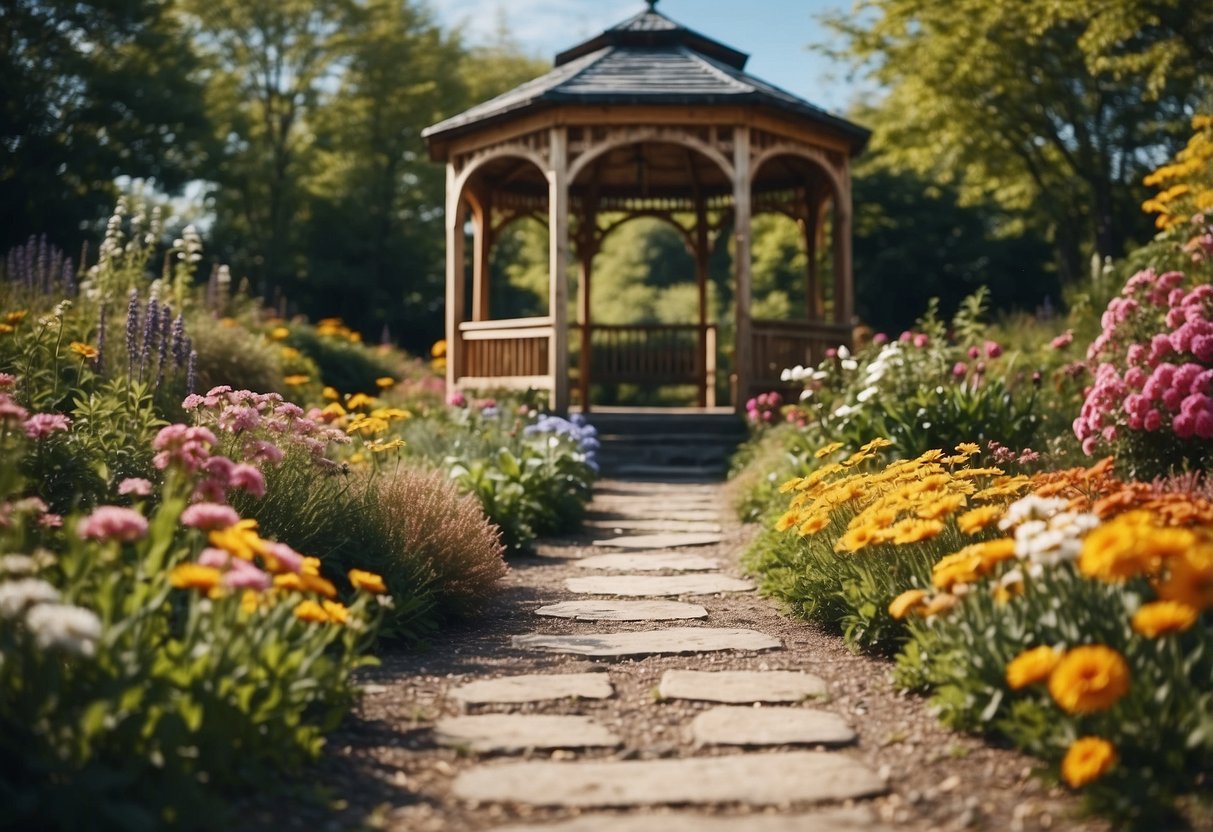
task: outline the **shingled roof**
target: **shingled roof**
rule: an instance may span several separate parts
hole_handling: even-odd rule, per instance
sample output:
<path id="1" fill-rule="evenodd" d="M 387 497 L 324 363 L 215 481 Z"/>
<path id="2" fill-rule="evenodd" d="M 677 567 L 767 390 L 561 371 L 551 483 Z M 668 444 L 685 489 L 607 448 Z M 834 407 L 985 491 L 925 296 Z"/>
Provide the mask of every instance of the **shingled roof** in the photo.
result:
<path id="1" fill-rule="evenodd" d="M 856 152 L 865 144 L 870 132 L 744 71 L 749 56 L 688 28 L 651 8 L 556 56 L 554 68 L 550 72 L 426 129 L 422 135 L 428 140 L 452 137 L 529 112 L 564 105 L 672 105 L 717 106 L 758 105 L 799 116 L 846 135 Z"/>

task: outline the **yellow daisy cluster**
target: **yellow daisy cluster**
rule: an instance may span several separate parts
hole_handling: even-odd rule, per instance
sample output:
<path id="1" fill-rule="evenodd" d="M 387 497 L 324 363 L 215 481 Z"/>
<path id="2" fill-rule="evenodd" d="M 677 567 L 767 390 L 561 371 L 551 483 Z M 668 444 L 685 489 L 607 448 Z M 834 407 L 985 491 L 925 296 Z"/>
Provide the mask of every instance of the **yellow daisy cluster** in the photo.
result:
<path id="1" fill-rule="evenodd" d="M 317 335 L 345 340 L 351 343 L 361 343 L 362 337 L 360 333 L 350 330 L 344 323 L 341 318 L 325 318 L 316 323 Z"/>
<path id="2" fill-rule="evenodd" d="M 1185 147 L 1177 153 L 1173 162 L 1157 169 L 1143 180 L 1147 187 L 1159 187 L 1160 191 L 1142 204 L 1143 212 L 1157 214 L 1155 227 L 1165 230 L 1188 221 L 1193 214 L 1213 211 L 1213 181 L 1208 174 L 1213 168 L 1213 115 L 1198 115 L 1192 119 L 1193 135 Z"/>
<path id="3" fill-rule="evenodd" d="M 777 520 L 776 529 L 783 531 L 794 529 L 802 536 L 818 533 L 851 511 L 851 516 L 834 545 L 835 551 L 856 553 L 870 546 L 883 544 L 902 545 L 920 542 L 939 536 L 958 512 L 969 509 L 956 520 L 959 528 L 969 534 L 978 531 L 1001 517 L 1001 506 L 969 506 L 973 502 L 1003 503 L 1025 491 L 1028 485 L 1027 478 L 1003 476 L 1004 472 L 996 468 L 964 468 L 965 463 L 980 449 L 973 443 L 961 443 L 950 456 L 939 449 L 928 451 L 915 459 L 897 461 L 876 472 L 861 470 L 860 466 L 891 442 L 877 438 L 841 462 L 831 462 L 806 477 L 789 480 L 781 488 L 782 493 L 796 492 L 786 513 Z M 842 449 L 836 442 L 816 452 L 819 459 L 826 459 Z"/>

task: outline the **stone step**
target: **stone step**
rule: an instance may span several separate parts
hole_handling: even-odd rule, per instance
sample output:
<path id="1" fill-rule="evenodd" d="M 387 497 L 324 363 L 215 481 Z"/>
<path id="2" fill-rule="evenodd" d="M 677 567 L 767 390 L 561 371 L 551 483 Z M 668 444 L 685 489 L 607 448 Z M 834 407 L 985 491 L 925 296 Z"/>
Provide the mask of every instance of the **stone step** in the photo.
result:
<path id="1" fill-rule="evenodd" d="M 572 592 L 584 594 L 635 597 L 662 597 L 692 595 L 707 595 L 728 592 L 743 592 L 755 590 L 754 582 L 715 573 L 664 576 L 637 575 L 595 576 L 565 579 L 565 587 Z"/>
<path id="2" fill-rule="evenodd" d="M 606 672 L 571 674 L 529 674 L 495 679 L 477 680 L 460 686 L 450 691 L 449 697 L 464 704 L 512 704 L 556 700 L 568 698 L 603 699 L 613 695 L 613 687 Z"/>
<path id="3" fill-rule="evenodd" d="M 518 803 L 541 806 L 591 807 L 696 804 L 794 805 L 861 798 L 883 793 L 887 788 L 882 778 L 861 763 L 838 752 L 804 751 L 645 761 L 519 762 L 477 766 L 460 774 L 453 783 L 454 795 L 463 799 L 484 802 Z"/>
<path id="4" fill-rule="evenodd" d="M 544 606 L 534 611 L 540 616 L 570 619 L 581 621 L 658 621 L 700 619 L 708 617 L 707 609 L 698 605 L 669 601 L 612 601 L 591 600 L 587 601 L 573 601 Z"/>
<path id="5" fill-rule="evenodd" d="M 880 826 L 873 812 L 864 806 L 822 808 L 808 813 L 787 814 L 705 815 L 682 812 L 661 814 L 650 812 L 623 815 L 585 814 L 567 821 L 552 824 L 499 826 L 494 832 L 882 832 L 886 827 Z"/>
<path id="6" fill-rule="evenodd" d="M 584 716 L 526 714 L 484 714 L 482 715 L 449 717 L 438 721 L 433 728 L 434 741 L 441 746 L 466 749 L 479 753 L 510 753 L 536 749 L 550 749 L 613 748 L 622 744 L 621 739 L 610 731 Z"/>
<path id="7" fill-rule="evenodd" d="M 735 706 L 719 706 L 700 713 L 690 722 L 689 735 L 697 745 L 758 746 L 795 745 L 843 745 L 852 743 L 857 739 L 854 730 L 838 715 L 822 710 L 792 707 L 772 707 L 762 708 Z"/>
<path id="8" fill-rule="evenodd" d="M 617 517 L 609 519 L 589 518 L 583 524 L 586 528 L 614 530 L 618 532 L 627 531 L 649 531 L 679 533 L 720 533 L 723 528 L 716 522 L 671 520 L 656 518 L 641 518 Z"/>
<path id="9" fill-rule="evenodd" d="M 657 533 L 644 535 L 628 535 L 594 540 L 592 545 L 613 548 L 638 549 L 658 549 L 715 545 L 723 541 L 722 535 L 713 533 Z"/>
<path id="10" fill-rule="evenodd" d="M 720 560 L 692 554 L 673 553 L 660 550 L 653 552 L 618 553 L 591 556 L 582 558 L 576 561 L 576 566 L 583 569 L 625 571 L 708 571 L 721 568 Z"/>
<path id="11" fill-rule="evenodd" d="M 737 704 L 799 702 L 807 699 L 824 697 L 827 693 L 826 682 L 816 675 L 794 671 L 716 671 L 668 670 L 663 675 L 659 685 L 659 695 L 666 699 L 679 699 Z"/>
<path id="12" fill-rule="evenodd" d="M 628 631 L 605 634 L 553 635 L 534 633 L 512 637 L 512 645 L 517 648 L 569 654 L 606 659 L 666 654 L 671 655 L 727 651 L 763 651 L 782 647 L 782 642 L 778 639 L 754 630 L 733 628 L 682 627 L 647 631 Z"/>

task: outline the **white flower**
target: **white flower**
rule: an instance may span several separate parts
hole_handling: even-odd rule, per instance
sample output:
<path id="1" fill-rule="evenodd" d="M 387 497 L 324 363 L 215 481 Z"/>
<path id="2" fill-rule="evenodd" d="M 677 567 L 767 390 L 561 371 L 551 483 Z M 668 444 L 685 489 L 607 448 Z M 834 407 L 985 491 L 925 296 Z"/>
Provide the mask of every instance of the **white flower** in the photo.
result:
<path id="1" fill-rule="evenodd" d="M 44 602 L 31 609 L 26 618 L 26 624 L 39 648 L 61 650 L 75 655 L 92 656 L 101 634 L 101 621 L 93 611 L 71 605 Z"/>
<path id="2" fill-rule="evenodd" d="M 850 350 L 844 345 L 840 345 L 837 349 L 837 356 L 841 359 L 847 359 L 851 357 Z"/>
<path id="3" fill-rule="evenodd" d="M 825 371 L 818 370 L 812 373 L 810 378 L 815 381 L 820 381 L 826 379 L 829 374 Z"/>
<path id="4" fill-rule="evenodd" d="M 0 556 L 0 575 L 28 575 L 36 571 L 37 564 L 34 558 L 28 555 L 22 554 L 10 554 L 8 555 Z"/>
<path id="5" fill-rule="evenodd" d="M 1060 563 L 1076 559 L 1082 550 L 1082 535 L 1099 525 L 1099 521 L 1094 515 L 1069 512 L 1060 512 L 1047 519 L 1031 519 L 1023 521 L 1015 530 L 1016 555 L 1038 566 L 1055 566 Z M 1050 504 L 1064 501 L 1035 499 L 1039 502 L 1027 507 L 1037 511 L 1048 510 Z"/>
<path id="6" fill-rule="evenodd" d="M 1043 498 L 1033 494 L 1022 498 L 1009 506 L 1005 515 L 999 524 L 999 528 L 1005 530 L 1026 520 L 1045 520 L 1065 508 L 1067 501 L 1056 498 Z"/>
<path id="7" fill-rule="evenodd" d="M 861 403 L 866 402 L 879 392 L 877 387 L 873 386 L 869 386 L 857 394 L 857 401 Z"/>
<path id="8" fill-rule="evenodd" d="M 13 619 L 20 615 L 27 607 L 38 604 L 58 601 L 60 597 L 59 592 L 47 582 L 39 579 L 27 578 L 18 580 L 0 583 L 0 618 Z"/>
<path id="9" fill-rule="evenodd" d="M 857 407 L 846 405 L 842 405 L 835 410 L 832 415 L 839 418 L 846 418 L 859 410 Z"/>
<path id="10" fill-rule="evenodd" d="M 812 397 L 814 392 L 812 388 L 806 388 L 800 393 L 799 400 L 802 401 L 806 401 Z"/>
<path id="11" fill-rule="evenodd" d="M 858 367 L 858 362 L 853 359 L 845 359 L 840 362 L 841 369 L 852 371 L 856 370 Z"/>
<path id="12" fill-rule="evenodd" d="M 786 368 L 781 371 L 780 378 L 781 382 L 788 382 L 792 380 L 792 370 L 787 368 Z"/>

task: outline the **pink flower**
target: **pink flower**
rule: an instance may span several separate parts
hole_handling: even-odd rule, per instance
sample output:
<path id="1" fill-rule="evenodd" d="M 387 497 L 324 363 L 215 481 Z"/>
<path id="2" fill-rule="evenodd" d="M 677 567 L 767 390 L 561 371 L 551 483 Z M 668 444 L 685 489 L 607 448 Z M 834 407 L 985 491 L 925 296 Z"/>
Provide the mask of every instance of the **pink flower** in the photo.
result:
<path id="1" fill-rule="evenodd" d="M 23 422 L 27 419 L 29 415 L 27 410 L 15 402 L 8 394 L 0 393 L 0 421 L 6 421 Z"/>
<path id="2" fill-rule="evenodd" d="M 17 376 L 7 373 L 0 373 L 0 390 L 9 390 L 16 386 Z"/>
<path id="3" fill-rule="evenodd" d="M 304 558 L 287 544 L 271 541 L 266 541 L 267 556 L 271 558 L 277 563 L 269 565 L 272 570 L 276 565 L 288 571 L 297 573 L 301 571 Z"/>
<path id="4" fill-rule="evenodd" d="M 26 435 L 31 439 L 44 439 L 57 432 L 67 431 L 72 423 L 66 416 L 56 413 L 36 413 L 28 418 L 23 425 Z"/>
<path id="5" fill-rule="evenodd" d="M 984 348 L 987 358 L 994 359 L 1002 355 L 1003 350 L 1000 344 L 991 340 L 987 340 L 984 345 Z"/>
<path id="6" fill-rule="evenodd" d="M 952 371 L 953 376 L 957 378 L 963 378 L 968 373 L 968 367 L 966 363 L 957 361 L 953 366 Z"/>
<path id="7" fill-rule="evenodd" d="M 225 568 L 231 559 L 231 555 L 224 550 L 212 547 L 208 547 L 203 549 L 200 553 L 197 561 L 199 565 L 215 568 Z"/>
<path id="8" fill-rule="evenodd" d="M 886 333 L 881 332 L 875 334 L 872 340 L 874 345 L 878 346 L 882 346 L 888 343 L 890 339 Z"/>
<path id="9" fill-rule="evenodd" d="M 138 512 L 128 508 L 117 506 L 101 506 L 77 524 L 77 535 L 83 539 L 104 540 L 114 540 L 129 542 L 142 538 L 147 533 L 148 523 L 145 517 Z"/>
<path id="10" fill-rule="evenodd" d="M 447 400 L 449 405 L 462 408 L 467 405 L 467 397 L 460 391 L 455 391 L 449 395 Z"/>
<path id="11" fill-rule="evenodd" d="M 158 452 L 153 459 L 153 464 L 162 471 L 175 463 L 191 473 L 196 472 L 210 456 L 211 448 L 217 444 L 217 439 L 211 431 L 203 427 L 193 427 L 182 424 L 174 424 L 161 429 L 153 441 L 153 448 Z"/>
<path id="12" fill-rule="evenodd" d="M 1143 423 L 1145 430 L 1152 432 L 1158 430 L 1162 425 L 1162 418 L 1160 413 L 1156 410 L 1151 410 L 1145 415 Z"/>
<path id="13" fill-rule="evenodd" d="M 151 494 L 152 490 L 152 483 L 146 479 L 140 478 L 126 478 L 119 482 L 118 487 L 118 495 L 123 496 L 133 495 L 136 496 L 147 496 Z"/>
<path id="14" fill-rule="evenodd" d="M 1074 337 L 1073 330 L 1068 330 L 1053 339 L 1050 343 L 1051 348 L 1055 350 L 1060 350 L 1064 349 L 1072 344 Z"/>
<path id="15" fill-rule="evenodd" d="M 180 521 L 183 525 L 202 530 L 215 530 L 227 528 L 236 524 L 240 519 L 236 511 L 231 507 L 225 504 L 206 502 L 189 505 L 181 514 Z"/>
<path id="16" fill-rule="evenodd" d="M 39 525 L 45 528 L 60 528 L 63 524 L 63 516 L 53 513 L 43 513 L 38 520 Z"/>
<path id="17" fill-rule="evenodd" d="M 916 348 L 925 348 L 929 343 L 929 336 L 924 333 L 918 333 L 913 338 L 913 343 Z"/>
<path id="18" fill-rule="evenodd" d="M 254 496 L 259 498 L 265 495 L 266 488 L 264 478 L 260 470 L 253 465 L 241 463 L 234 466 L 228 481 L 230 487 L 242 489 Z"/>
<path id="19" fill-rule="evenodd" d="M 254 440 L 246 446 L 245 451 L 246 455 L 253 461 L 262 461 L 274 464 L 280 463 L 284 457 L 284 452 L 275 444 L 262 440 Z"/>
<path id="20" fill-rule="evenodd" d="M 272 582 L 271 577 L 255 565 L 247 561 L 239 559 L 234 559 L 230 561 L 229 569 L 222 578 L 222 584 L 226 587 L 234 589 L 246 589 L 263 590 L 268 588 Z"/>
<path id="21" fill-rule="evenodd" d="M 970 347 L 967 352 L 968 356 L 971 360 L 975 360 L 981 357 L 981 349 L 975 345 Z"/>

